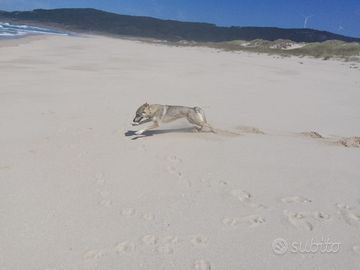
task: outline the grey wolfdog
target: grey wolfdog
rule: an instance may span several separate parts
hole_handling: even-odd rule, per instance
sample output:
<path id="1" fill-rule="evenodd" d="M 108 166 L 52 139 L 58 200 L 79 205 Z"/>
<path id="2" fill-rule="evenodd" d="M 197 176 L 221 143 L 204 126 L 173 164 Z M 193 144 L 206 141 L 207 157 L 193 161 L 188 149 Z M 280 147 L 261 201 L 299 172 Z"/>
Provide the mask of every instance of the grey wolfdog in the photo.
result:
<path id="1" fill-rule="evenodd" d="M 212 132 L 216 133 L 213 127 L 206 122 L 205 114 L 201 108 L 197 107 L 193 107 L 175 106 L 154 104 L 150 105 L 147 102 L 138 108 L 134 119 L 132 125 L 135 126 L 139 125 L 153 121 L 154 123 L 153 125 L 145 128 L 134 133 L 139 135 L 148 130 L 153 129 L 159 127 L 160 123 L 168 123 L 181 118 L 185 118 L 192 124 L 199 126 L 202 131 L 204 127 L 209 128 Z M 145 119 L 142 121 L 140 120 Z"/>

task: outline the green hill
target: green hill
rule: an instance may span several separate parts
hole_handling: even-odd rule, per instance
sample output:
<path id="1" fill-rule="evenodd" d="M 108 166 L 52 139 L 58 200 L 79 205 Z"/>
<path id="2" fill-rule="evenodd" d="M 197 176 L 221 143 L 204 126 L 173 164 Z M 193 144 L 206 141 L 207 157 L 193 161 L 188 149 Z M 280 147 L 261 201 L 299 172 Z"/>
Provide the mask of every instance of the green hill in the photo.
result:
<path id="1" fill-rule="evenodd" d="M 59 9 L 49 10 L 37 9 L 37 10 L 22 12 L 0 12 L 0 20 L 6 22 L 32 24 L 51 27 L 55 27 L 59 29 L 78 32 L 87 32 L 100 34 L 121 35 L 135 37 L 152 38 L 170 41 L 175 41 L 186 40 L 200 42 L 220 42 L 236 40 L 243 40 L 248 41 L 258 39 L 272 41 L 280 39 L 284 39 L 299 42 L 321 42 L 329 40 L 339 40 L 347 42 L 360 42 L 360 38 L 352 38 L 324 31 L 320 31 L 309 29 L 286 29 L 271 27 L 219 27 L 214 24 L 175 21 L 171 20 L 162 20 L 149 17 L 145 17 L 122 15 L 101 11 L 94 9 Z"/>

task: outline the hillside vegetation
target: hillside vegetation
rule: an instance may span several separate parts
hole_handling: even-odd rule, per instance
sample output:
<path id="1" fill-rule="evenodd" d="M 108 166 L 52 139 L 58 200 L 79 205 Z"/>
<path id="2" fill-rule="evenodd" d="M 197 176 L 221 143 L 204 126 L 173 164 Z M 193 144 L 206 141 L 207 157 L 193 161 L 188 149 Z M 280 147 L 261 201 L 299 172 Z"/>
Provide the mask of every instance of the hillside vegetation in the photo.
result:
<path id="1" fill-rule="evenodd" d="M 261 53 L 276 54 L 286 57 L 291 55 L 302 56 L 311 56 L 326 59 L 335 57 L 353 61 L 359 61 L 360 51 L 360 39 L 343 36 L 328 32 L 309 29 L 285 29 L 270 27 L 219 27 L 214 24 L 204 23 L 184 22 L 169 20 L 162 20 L 149 17 L 145 17 L 122 15 L 91 9 L 60 9 L 48 10 L 38 9 L 33 11 L 21 12 L 8 12 L 0 11 L 0 21 L 54 28 L 61 30 L 102 35 L 140 39 L 146 42 L 167 44 L 173 46 L 204 46 L 229 51 L 248 51 Z"/>
<path id="2" fill-rule="evenodd" d="M 166 42 L 165 44 L 172 46 L 208 47 L 226 51 L 246 51 L 250 52 L 272 54 L 284 57 L 297 56 L 301 57 L 308 56 L 316 58 L 321 58 L 325 60 L 332 58 L 342 59 L 347 61 L 360 62 L 360 43 L 353 42 L 351 43 L 335 40 L 331 40 L 319 43 L 320 42 L 312 43 L 297 43 L 290 40 L 281 40 L 269 41 L 257 39 L 249 42 L 248 41 L 238 40 L 226 42 L 190 42 L 186 41 L 174 42 Z M 154 40 L 144 40 L 145 42 L 156 43 L 163 43 L 165 42 Z"/>
<path id="3" fill-rule="evenodd" d="M 151 38 L 176 42 L 183 40 L 199 42 L 221 42 L 237 40 L 249 41 L 259 39 L 270 41 L 274 41 L 279 39 L 290 40 L 296 42 L 321 42 L 329 40 L 339 40 L 347 42 L 360 42 L 360 39 L 343 36 L 328 32 L 309 29 L 286 29 L 271 27 L 240 27 L 236 26 L 228 27 L 219 27 L 214 24 L 204 23 L 184 22 L 169 20 L 162 20 L 149 17 L 145 17 L 122 15 L 101 11 L 94 9 L 58 9 L 50 10 L 36 9 L 38 10 L 23 12 L 0 12 L 0 20 L 16 23 L 31 23 L 43 26 L 47 26 L 56 27 L 64 30 L 80 32 L 100 33 L 105 34 L 147 38 Z"/>

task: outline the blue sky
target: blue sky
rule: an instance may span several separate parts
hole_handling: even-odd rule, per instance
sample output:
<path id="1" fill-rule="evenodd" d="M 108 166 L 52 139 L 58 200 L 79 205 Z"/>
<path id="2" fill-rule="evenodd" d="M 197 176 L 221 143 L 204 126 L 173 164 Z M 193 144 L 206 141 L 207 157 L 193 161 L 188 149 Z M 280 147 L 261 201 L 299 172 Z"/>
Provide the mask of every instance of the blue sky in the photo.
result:
<path id="1" fill-rule="evenodd" d="M 47 9 L 64 8 L 94 8 L 105 11 L 127 15 L 148 16 L 163 19 L 197 22 L 204 22 L 213 23 L 219 26 L 265 26 L 287 28 L 303 28 L 305 19 L 304 16 L 312 16 L 307 21 L 307 27 L 312 29 L 323 30 L 335 33 L 339 32 L 339 25 L 343 28 L 340 33 L 347 36 L 356 37 L 360 38 L 360 0 L 0 0 L 0 10 L 11 11 L 22 11 L 31 10 L 39 8 Z"/>

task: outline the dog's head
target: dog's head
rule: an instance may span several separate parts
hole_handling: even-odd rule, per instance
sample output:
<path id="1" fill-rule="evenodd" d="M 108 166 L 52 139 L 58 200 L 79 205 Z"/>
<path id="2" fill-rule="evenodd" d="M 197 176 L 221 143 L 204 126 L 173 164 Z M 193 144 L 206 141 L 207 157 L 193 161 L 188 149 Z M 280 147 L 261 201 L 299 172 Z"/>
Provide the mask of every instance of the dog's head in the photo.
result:
<path id="1" fill-rule="evenodd" d="M 137 109 L 135 118 L 133 120 L 134 123 L 139 123 L 144 117 L 147 118 L 147 114 L 146 109 L 150 106 L 148 105 L 150 104 L 146 103 L 142 105 Z"/>

